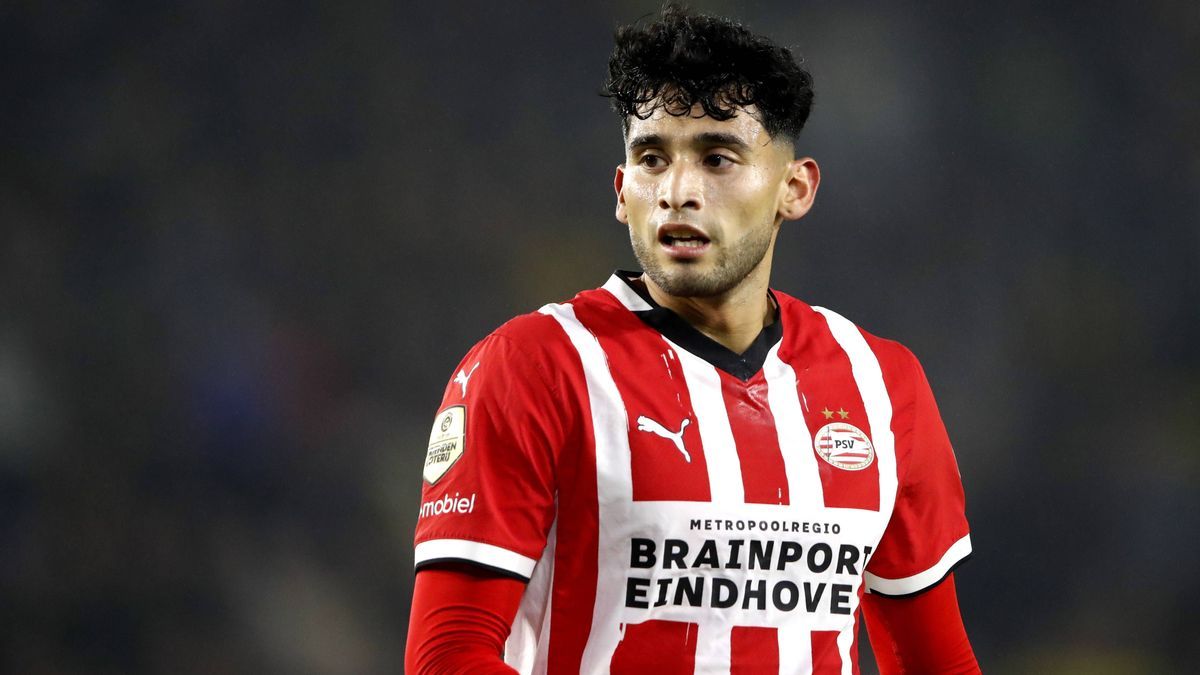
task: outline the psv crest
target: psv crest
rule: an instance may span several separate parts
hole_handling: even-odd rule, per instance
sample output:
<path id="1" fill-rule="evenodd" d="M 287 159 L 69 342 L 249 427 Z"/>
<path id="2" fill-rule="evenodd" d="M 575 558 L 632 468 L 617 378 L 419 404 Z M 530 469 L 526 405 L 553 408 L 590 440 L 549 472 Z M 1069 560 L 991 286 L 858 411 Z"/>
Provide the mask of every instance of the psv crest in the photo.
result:
<path id="1" fill-rule="evenodd" d="M 814 447 L 818 455 L 828 463 L 840 469 L 852 471 L 862 470 L 870 465 L 875 455 L 872 443 L 864 432 L 855 426 L 844 422 L 833 422 L 822 427 L 814 437 Z"/>
<path id="2" fill-rule="evenodd" d="M 464 453 L 466 406 L 457 405 L 448 408 L 439 413 L 432 428 L 423 474 L 424 479 L 431 484 L 435 484 Z"/>

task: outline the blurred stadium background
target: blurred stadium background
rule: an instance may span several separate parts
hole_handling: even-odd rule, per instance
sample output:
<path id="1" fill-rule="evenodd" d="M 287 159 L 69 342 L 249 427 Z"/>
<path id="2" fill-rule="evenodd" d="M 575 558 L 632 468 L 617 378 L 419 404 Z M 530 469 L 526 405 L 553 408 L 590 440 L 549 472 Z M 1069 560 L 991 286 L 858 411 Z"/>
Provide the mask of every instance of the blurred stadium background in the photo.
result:
<path id="1" fill-rule="evenodd" d="M 16 673 L 399 673 L 411 590 L 411 540 L 428 429 L 444 384 L 463 351 L 507 318 L 601 283 L 614 267 L 633 265 L 625 233 L 612 217 L 611 170 L 622 158 L 618 126 L 598 92 L 614 26 L 654 10 L 654 2 L 546 3 L 10 2 L 0 4 L 0 225 L 0 618 L 0 671 Z M 814 213 L 786 227 L 776 259 L 775 285 L 907 344 L 923 359 L 959 455 L 977 555 L 958 575 L 966 622 L 985 671 L 996 673 L 1184 673 L 1200 661 L 1200 189 L 1200 7 L 1197 3 L 695 2 L 699 8 L 734 15 L 803 54 L 817 81 L 817 102 L 801 149 L 820 160 L 825 178 Z"/>

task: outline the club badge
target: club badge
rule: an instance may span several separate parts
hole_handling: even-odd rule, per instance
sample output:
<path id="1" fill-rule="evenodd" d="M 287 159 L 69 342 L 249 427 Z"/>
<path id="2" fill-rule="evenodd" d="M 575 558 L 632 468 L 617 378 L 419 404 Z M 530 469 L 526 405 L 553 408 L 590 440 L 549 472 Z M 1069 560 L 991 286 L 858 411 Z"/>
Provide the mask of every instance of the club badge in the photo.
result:
<path id="1" fill-rule="evenodd" d="M 465 448 L 465 428 L 466 406 L 456 405 L 441 411 L 436 418 L 431 433 L 423 474 L 424 480 L 431 484 L 436 483 L 456 462 L 463 455 Z"/>
<path id="2" fill-rule="evenodd" d="M 814 447 L 818 455 L 828 463 L 840 469 L 851 471 L 863 470 L 872 463 L 875 455 L 873 445 L 865 433 L 853 425 L 843 422 L 833 422 L 822 427 L 814 437 Z"/>

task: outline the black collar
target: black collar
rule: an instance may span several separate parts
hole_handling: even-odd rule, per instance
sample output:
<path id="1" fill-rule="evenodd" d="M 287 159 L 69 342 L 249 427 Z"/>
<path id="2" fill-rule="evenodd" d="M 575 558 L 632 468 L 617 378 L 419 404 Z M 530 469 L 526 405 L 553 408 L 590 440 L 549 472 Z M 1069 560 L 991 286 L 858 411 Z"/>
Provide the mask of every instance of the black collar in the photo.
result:
<path id="1" fill-rule="evenodd" d="M 652 309 L 633 312 L 645 323 L 682 348 L 744 382 L 749 380 L 762 369 L 769 350 L 782 339 L 783 331 L 782 318 L 777 308 L 775 321 L 764 327 L 745 352 L 739 355 L 698 330 L 676 313 L 656 303 L 642 284 L 633 282 L 642 273 L 623 270 L 618 270 L 614 274 L 648 304 Z M 778 301 L 771 292 L 772 301 L 778 309 Z"/>

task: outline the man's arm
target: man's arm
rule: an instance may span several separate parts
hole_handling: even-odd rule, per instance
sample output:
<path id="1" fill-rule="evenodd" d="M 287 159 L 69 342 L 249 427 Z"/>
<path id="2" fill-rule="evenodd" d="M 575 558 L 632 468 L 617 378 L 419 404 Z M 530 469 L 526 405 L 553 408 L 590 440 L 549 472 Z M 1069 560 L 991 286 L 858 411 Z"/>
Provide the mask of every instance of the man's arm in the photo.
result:
<path id="1" fill-rule="evenodd" d="M 554 318 L 538 314 L 513 319 L 472 348 L 459 364 L 447 386 L 433 426 L 423 476 L 422 498 L 414 539 L 415 582 L 406 657 L 407 673 L 515 673 L 501 662 L 504 648 L 530 576 L 544 551 L 550 527 L 556 515 L 558 450 L 579 446 L 577 423 L 563 397 L 570 368 L 560 368 L 564 346 L 554 341 L 564 335 Z"/>
<path id="2" fill-rule="evenodd" d="M 525 586 L 521 581 L 490 572 L 469 564 L 441 564 L 424 569 L 416 574 L 406 653 L 405 672 L 415 675 L 447 675 L 458 674 L 511 675 L 517 672 L 502 662 L 503 650 Z"/>
<path id="3" fill-rule="evenodd" d="M 966 633 L 957 602 L 953 573 L 936 586 L 915 596 L 902 598 L 887 597 L 868 593 L 863 596 L 862 605 L 869 636 L 881 675 L 896 675 L 906 673 L 932 673 L 962 675 L 981 673 Z"/>

